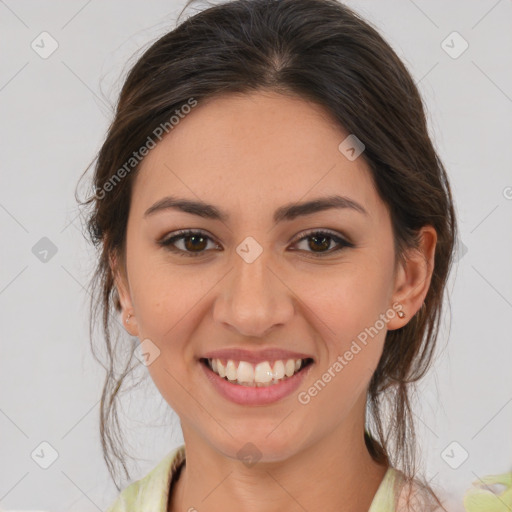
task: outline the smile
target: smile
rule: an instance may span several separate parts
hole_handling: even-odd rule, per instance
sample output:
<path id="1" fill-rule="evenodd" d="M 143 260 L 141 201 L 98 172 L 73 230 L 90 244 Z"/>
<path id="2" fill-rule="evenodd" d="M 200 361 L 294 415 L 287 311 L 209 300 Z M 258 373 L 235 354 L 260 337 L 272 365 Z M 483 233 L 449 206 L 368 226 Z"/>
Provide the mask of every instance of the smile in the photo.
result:
<path id="1" fill-rule="evenodd" d="M 269 387 L 280 383 L 292 377 L 314 361 L 310 358 L 302 359 L 293 359 L 269 361 L 263 361 L 255 364 L 245 361 L 237 361 L 230 359 L 226 360 L 216 359 L 203 359 L 200 361 L 216 374 L 231 383 L 249 387 Z"/>

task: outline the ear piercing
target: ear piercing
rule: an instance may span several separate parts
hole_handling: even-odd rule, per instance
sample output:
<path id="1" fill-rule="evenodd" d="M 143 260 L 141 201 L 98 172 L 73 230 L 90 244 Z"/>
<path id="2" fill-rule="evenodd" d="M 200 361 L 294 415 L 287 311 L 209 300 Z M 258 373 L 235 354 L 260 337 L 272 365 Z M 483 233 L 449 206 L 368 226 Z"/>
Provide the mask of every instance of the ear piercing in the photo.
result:
<path id="1" fill-rule="evenodd" d="M 397 312 L 397 316 L 400 318 L 404 318 L 406 315 L 404 311 L 401 310 Z M 423 313 L 426 309 L 425 302 L 423 302 L 421 308 L 420 307 L 420 312 Z"/>

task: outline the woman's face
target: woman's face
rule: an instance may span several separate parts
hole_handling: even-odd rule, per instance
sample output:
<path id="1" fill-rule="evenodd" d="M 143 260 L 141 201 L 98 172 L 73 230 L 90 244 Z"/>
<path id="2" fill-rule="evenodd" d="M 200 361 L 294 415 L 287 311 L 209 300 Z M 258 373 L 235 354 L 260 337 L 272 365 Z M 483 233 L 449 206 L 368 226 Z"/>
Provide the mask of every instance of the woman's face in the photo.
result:
<path id="1" fill-rule="evenodd" d="M 265 460 L 282 460 L 330 435 L 362 423 L 367 387 L 382 352 L 386 330 L 403 326 L 407 322 L 397 317 L 393 302 L 402 299 L 407 282 L 401 269 L 394 275 L 394 247 L 389 212 L 375 190 L 366 162 L 338 148 L 348 135 L 333 122 L 321 107 L 298 98 L 260 92 L 247 95 L 226 95 L 203 103 L 199 102 L 143 160 L 133 188 L 127 232 L 126 257 L 127 280 L 119 284 L 122 306 L 134 316 L 124 326 L 143 343 L 143 352 L 148 352 L 148 369 L 161 394 L 180 417 L 184 435 L 193 434 L 228 457 L 235 457 L 250 441 Z M 269 360 L 272 378 L 283 374 L 277 359 L 287 360 L 295 355 L 311 358 L 314 362 L 273 389 L 223 382 L 200 360 L 212 352 L 245 349 L 246 355 L 231 354 L 236 370 L 240 359 L 245 361 L 242 379 L 251 380 L 251 371 L 268 376 L 265 360 Z M 185 211 L 177 207 L 146 211 L 166 197 L 212 205 Z M 345 207 L 315 208 L 300 205 L 337 196 L 348 199 Z M 184 229 L 199 231 L 195 237 L 177 239 L 168 248 L 158 243 Z M 220 354 L 225 366 L 230 354 Z M 269 348 L 291 353 L 263 352 Z M 407 299 L 401 301 L 407 311 Z"/>

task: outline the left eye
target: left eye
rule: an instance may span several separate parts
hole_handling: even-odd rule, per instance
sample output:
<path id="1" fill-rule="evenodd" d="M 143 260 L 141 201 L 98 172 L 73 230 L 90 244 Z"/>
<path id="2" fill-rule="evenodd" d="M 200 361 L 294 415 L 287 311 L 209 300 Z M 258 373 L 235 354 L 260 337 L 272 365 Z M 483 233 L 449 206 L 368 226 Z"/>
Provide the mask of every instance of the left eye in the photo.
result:
<path id="1" fill-rule="evenodd" d="M 161 240 L 157 243 L 173 252 L 177 253 L 181 256 L 201 256 L 205 251 L 209 241 L 213 242 L 209 236 L 200 231 L 186 230 L 182 230 L 170 237 Z M 297 240 L 295 244 L 310 240 L 308 247 L 314 249 L 307 252 L 311 252 L 316 256 L 322 256 L 340 250 L 345 247 L 354 247 L 354 245 L 337 235 L 327 231 L 313 231 L 306 234 Z M 331 246 L 332 241 L 336 243 L 338 247 L 332 250 Z M 177 247 L 176 243 L 182 243 L 182 248 Z M 218 244 L 214 243 L 213 245 L 218 248 Z"/>
<path id="2" fill-rule="evenodd" d="M 345 247 L 354 247 L 354 245 L 346 240 L 337 235 L 327 231 L 313 231 L 306 234 L 299 239 L 297 243 L 306 241 L 308 247 L 311 248 L 327 249 L 331 246 L 331 242 L 334 242 L 339 246 L 334 249 L 316 251 L 318 250 L 306 251 L 307 252 L 312 252 L 316 256 L 320 256 L 341 250 Z"/>

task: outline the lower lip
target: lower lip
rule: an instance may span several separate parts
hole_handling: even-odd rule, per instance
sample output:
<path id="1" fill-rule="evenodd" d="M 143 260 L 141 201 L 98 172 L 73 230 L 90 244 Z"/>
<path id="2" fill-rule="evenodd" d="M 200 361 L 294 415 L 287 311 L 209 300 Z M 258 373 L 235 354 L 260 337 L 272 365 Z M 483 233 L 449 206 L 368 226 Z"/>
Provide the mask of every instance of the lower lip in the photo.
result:
<path id="1" fill-rule="evenodd" d="M 200 361 L 199 363 L 208 379 L 222 396 L 235 403 L 245 405 L 266 405 L 278 401 L 291 394 L 298 388 L 314 363 L 310 363 L 307 367 L 290 377 L 276 384 L 264 387 L 253 387 L 234 384 L 223 378 L 214 372 L 204 363 Z"/>

